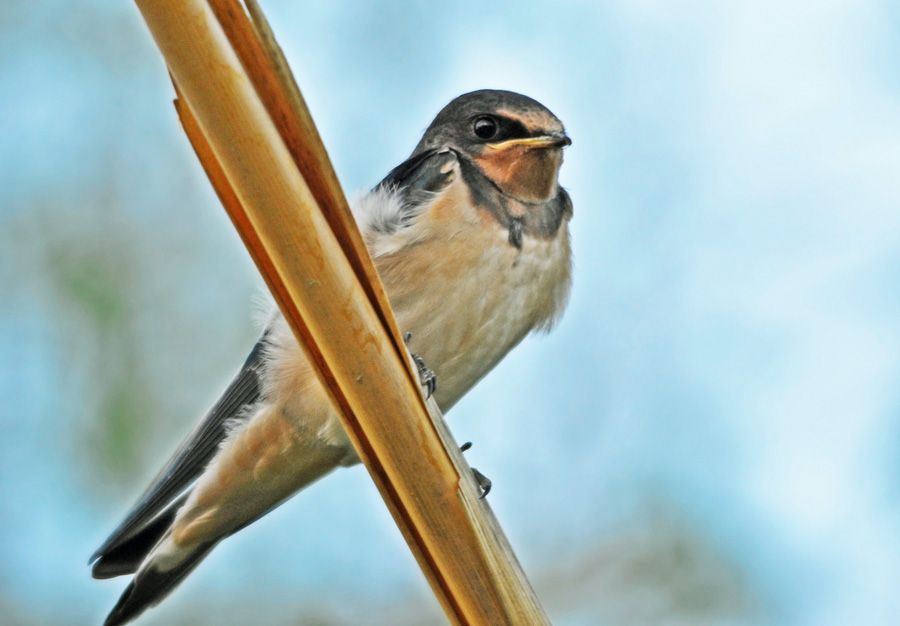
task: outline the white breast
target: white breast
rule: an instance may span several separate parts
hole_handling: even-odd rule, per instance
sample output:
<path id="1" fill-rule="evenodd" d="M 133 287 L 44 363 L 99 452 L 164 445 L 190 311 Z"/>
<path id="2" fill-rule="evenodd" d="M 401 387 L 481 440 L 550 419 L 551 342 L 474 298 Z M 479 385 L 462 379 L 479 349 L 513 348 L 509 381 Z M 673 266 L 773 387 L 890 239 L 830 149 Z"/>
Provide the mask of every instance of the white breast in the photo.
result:
<path id="1" fill-rule="evenodd" d="M 414 333 L 409 346 L 438 374 L 436 399 L 445 412 L 504 357 L 529 331 L 549 329 L 563 310 L 570 284 L 570 248 L 567 224 L 563 224 L 554 237 L 546 239 L 525 236 L 521 249 L 509 244 L 509 234 L 492 216 L 470 205 L 466 188 L 454 181 L 411 225 L 389 234 L 370 228 L 365 214 L 357 216 L 402 331 Z M 268 399 L 303 432 L 315 432 L 319 441 L 346 449 L 345 465 L 358 460 L 309 363 L 280 314 L 276 313 L 270 324 L 268 360 L 264 383 Z M 366 198 L 372 210 L 383 211 L 401 206 L 380 190 Z"/>
<path id="2" fill-rule="evenodd" d="M 471 206 L 464 187 L 455 183 L 404 233 L 391 236 L 390 245 L 381 240 L 381 246 L 393 248 L 394 252 L 376 257 L 376 263 L 402 330 L 412 332 L 411 350 L 421 355 L 438 376 L 437 401 L 446 411 L 532 330 L 550 328 L 564 306 L 570 283 L 570 249 L 567 225 L 563 225 L 554 237 L 548 239 L 525 236 L 522 247 L 518 248 L 509 243 L 509 233 L 492 216 Z"/>

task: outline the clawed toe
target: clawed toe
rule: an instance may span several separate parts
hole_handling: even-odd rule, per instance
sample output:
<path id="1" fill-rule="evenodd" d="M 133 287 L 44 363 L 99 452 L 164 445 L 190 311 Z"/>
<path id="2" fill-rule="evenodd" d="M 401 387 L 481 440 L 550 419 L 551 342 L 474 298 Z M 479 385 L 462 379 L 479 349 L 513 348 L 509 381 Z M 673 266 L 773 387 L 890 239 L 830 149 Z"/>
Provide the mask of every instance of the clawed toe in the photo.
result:
<path id="1" fill-rule="evenodd" d="M 437 384 L 437 374 L 427 366 L 424 360 L 418 354 L 410 353 L 417 368 L 421 384 L 426 388 L 426 398 L 430 398 L 436 390 Z M 412 336 L 412 332 L 405 332 L 403 338 L 408 348 Z"/>
<path id="2" fill-rule="evenodd" d="M 492 481 L 475 468 L 472 468 L 472 472 L 480 491 L 479 499 L 484 499 L 492 489 Z"/>
<path id="3" fill-rule="evenodd" d="M 480 490 L 479 499 L 482 499 L 486 497 L 492 488 L 492 481 L 475 468 L 471 468 L 474 478 Z M 471 448 L 473 444 L 471 441 L 467 441 L 460 446 L 460 451 L 464 453 Z"/>
<path id="4" fill-rule="evenodd" d="M 437 384 L 437 376 L 434 371 L 427 367 L 423 359 L 418 355 L 413 353 L 412 356 L 417 368 L 421 384 L 426 387 L 426 398 L 430 398 L 435 392 Z"/>

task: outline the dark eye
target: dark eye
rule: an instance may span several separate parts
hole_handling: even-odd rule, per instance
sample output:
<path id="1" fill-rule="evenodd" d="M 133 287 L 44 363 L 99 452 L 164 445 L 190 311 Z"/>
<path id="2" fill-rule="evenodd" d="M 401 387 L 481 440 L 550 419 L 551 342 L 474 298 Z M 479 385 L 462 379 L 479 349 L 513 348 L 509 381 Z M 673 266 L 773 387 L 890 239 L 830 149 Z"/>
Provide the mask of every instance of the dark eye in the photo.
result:
<path id="1" fill-rule="evenodd" d="M 487 140 L 496 136 L 498 129 L 498 124 L 494 118 L 487 116 L 482 116 L 475 119 L 473 126 L 473 130 L 476 136 L 482 139 Z"/>

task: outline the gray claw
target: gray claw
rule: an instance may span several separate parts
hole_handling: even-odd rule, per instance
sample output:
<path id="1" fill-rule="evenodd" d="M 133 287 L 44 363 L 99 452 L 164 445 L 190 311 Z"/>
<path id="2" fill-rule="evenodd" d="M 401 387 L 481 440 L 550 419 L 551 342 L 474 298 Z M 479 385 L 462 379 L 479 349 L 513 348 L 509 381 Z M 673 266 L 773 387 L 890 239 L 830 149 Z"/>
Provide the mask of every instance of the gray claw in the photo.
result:
<path id="1" fill-rule="evenodd" d="M 419 355 L 412 353 L 411 355 L 417 368 L 419 375 L 421 384 L 426 387 L 426 399 L 430 398 L 435 393 L 437 382 L 437 376 L 434 371 L 427 367 L 423 359 Z M 403 336 L 404 342 L 408 348 L 412 336 L 412 332 L 405 332 Z"/>
<path id="2" fill-rule="evenodd" d="M 486 497 L 492 488 L 492 481 L 475 468 L 471 468 L 474 478 L 480 490 L 479 500 Z M 460 446 L 460 451 L 464 453 L 472 447 L 473 445 L 471 441 L 467 441 Z"/>
<path id="3" fill-rule="evenodd" d="M 492 481 L 476 469 L 472 467 L 472 472 L 480 491 L 479 499 L 484 499 L 492 489 Z"/>
<path id="4" fill-rule="evenodd" d="M 427 367 L 423 359 L 418 355 L 413 352 L 412 357 L 417 368 L 419 375 L 421 384 L 426 387 L 426 399 L 431 397 L 435 392 L 437 384 L 437 376 L 434 371 Z"/>

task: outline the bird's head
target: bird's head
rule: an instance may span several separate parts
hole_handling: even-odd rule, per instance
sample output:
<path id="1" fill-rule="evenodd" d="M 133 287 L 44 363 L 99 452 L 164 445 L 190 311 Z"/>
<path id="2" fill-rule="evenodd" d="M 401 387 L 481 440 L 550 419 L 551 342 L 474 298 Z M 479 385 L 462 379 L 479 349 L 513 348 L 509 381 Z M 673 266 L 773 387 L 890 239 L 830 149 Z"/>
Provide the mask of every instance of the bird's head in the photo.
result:
<path id="1" fill-rule="evenodd" d="M 558 174 L 563 158 L 562 149 L 572 143 L 559 119 L 539 102 L 517 93 L 499 90 L 480 90 L 461 95 L 452 101 L 441 110 L 426 131 L 415 152 L 449 147 L 467 157 L 504 193 L 525 203 L 540 203 L 555 197 L 558 189 Z"/>

